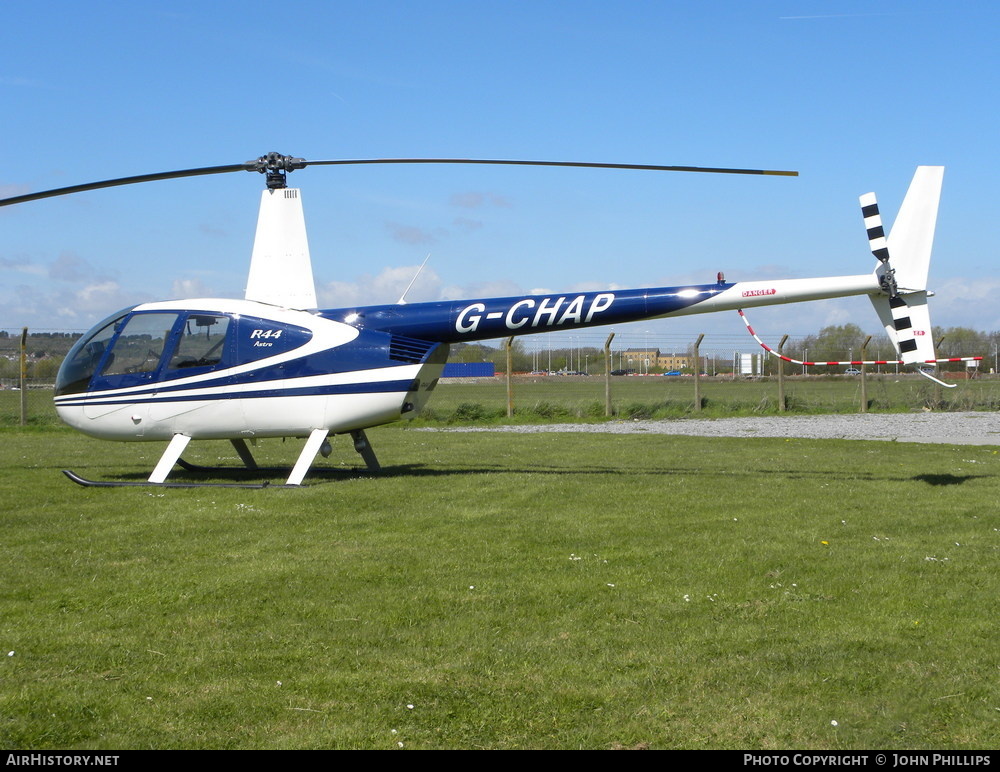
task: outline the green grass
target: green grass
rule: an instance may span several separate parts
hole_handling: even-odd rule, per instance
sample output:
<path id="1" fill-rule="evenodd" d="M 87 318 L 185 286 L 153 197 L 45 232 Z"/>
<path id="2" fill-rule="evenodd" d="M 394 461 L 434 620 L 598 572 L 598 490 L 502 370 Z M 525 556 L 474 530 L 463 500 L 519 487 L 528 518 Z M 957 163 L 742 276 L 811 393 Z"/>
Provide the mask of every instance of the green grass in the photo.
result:
<path id="1" fill-rule="evenodd" d="M 386 472 L 370 478 L 343 437 L 322 473 L 302 490 L 80 489 L 60 476 L 65 466 L 88 476 L 145 477 L 163 446 L 102 443 L 57 428 L 0 431 L 0 506 L 4 548 L 0 564 L 0 655 L 0 696 L 0 745 L 7 748 L 375 748 L 808 748 L 990 748 L 1000 740 L 1000 651 L 997 647 L 1000 459 L 996 448 L 837 441 L 709 439 L 665 436 L 458 434 L 389 428 L 369 432 Z M 256 449 L 263 460 L 293 461 L 301 442 L 268 441 Z M 225 443 L 200 443 L 191 460 L 236 457 Z"/>

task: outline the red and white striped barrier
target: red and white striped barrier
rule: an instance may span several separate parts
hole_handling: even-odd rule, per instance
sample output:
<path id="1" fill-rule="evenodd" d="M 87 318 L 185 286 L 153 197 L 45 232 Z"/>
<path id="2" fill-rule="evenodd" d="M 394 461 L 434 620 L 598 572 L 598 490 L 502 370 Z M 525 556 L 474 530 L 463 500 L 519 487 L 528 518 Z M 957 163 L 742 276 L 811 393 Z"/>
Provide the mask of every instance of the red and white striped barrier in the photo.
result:
<path id="1" fill-rule="evenodd" d="M 742 309 L 737 310 L 752 337 L 757 341 L 759 345 L 774 356 L 785 361 L 796 364 L 810 366 L 868 365 L 903 364 L 902 360 L 861 360 L 839 361 L 811 361 L 797 360 L 786 356 L 775 351 L 759 338 Z M 980 356 L 943 358 L 926 360 L 922 363 L 929 364 L 957 362 L 980 361 L 984 358 Z"/>

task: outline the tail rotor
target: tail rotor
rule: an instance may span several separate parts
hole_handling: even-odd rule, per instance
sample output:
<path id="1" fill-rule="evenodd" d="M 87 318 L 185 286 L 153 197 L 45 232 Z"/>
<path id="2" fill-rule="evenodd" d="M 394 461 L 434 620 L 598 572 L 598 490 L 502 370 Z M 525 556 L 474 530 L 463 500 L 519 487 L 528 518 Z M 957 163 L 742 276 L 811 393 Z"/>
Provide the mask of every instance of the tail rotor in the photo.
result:
<path id="1" fill-rule="evenodd" d="M 871 250 L 878 263 L 875 270 L 882 292 L 870 298 L 903 363 L 909 364 L 929 362 L 936 358 L 927 302 L 927 278 L 944 167 L 921 166 L 917 170 L 889 236 L 885 234 L 875 193 L 867 193 L 859 198 Z"/>
<path id="2" fill-rule="evenodd" d="M 880 284 L 883 290 L 890 298 L 896 297 L 898 290 L 894 277 L 895 271 L 889 265 L 889 252 L 883 226 L 880 212 L 875 194 L 871 192 L 860 197 L 862 213 L 871 251 L 880 264 L 876 269 L 879 276 Z"/>

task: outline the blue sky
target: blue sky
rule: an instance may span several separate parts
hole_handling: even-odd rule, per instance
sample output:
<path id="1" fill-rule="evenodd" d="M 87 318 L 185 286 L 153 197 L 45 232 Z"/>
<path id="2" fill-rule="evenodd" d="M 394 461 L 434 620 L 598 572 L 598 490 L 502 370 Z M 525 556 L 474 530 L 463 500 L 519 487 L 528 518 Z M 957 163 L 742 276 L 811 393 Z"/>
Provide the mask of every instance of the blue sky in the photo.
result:
<path id="1" fill-rule="evenodd" d="M 947 166 L 931 278 L 934 324 L 1000 330 L 997 199 L 1000 6 L 990 2 L 837 1 L 681 2 L 61 2 L 4 0 L 5 42 L 0 64 L 4 158 L 0 192 L 7 195 L 132 174 L 241 162 L 273 150 L 312 159 L 418 156 L 514 158 L 797 169 L 798 178 L 505 167 L 334 167 L 295 171 L 290 183 L 302 188 L 317 284 L 323 305 L 393 302 L 428 252 L 431 260 L 408 299 L 415 300 L 712 281 L 718 269 L 731 280 L 862 273 L 872 267 L 856 198 L 874 189 L 890 224 L 917 164 Z M 84 329 L 118 307 L 146 300 L 188 296 L 242 297 L 262 179 L 241 173 L 99 191 L 0 209 L 0 328 Z M 852 321 L 874 333 L 878 322 L 866 301 L 854 299 L 757 310 L 751 319 L 767 339 Z M 639 325 L 666 347 L 700 332 L 744 342 L 743 324 L 732 313 Z"/>

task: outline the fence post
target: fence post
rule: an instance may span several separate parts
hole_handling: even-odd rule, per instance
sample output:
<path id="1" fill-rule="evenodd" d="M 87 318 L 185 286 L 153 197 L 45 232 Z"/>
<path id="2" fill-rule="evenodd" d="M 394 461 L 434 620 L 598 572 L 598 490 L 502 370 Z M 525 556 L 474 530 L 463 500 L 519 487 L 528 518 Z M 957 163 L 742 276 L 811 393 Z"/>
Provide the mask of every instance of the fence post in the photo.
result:
<path id="1" fill-rule="evenodd" d="M 512 417 L 514 413 L 512 377 L 512 344 L 515 336 L 511 336 L 505 341 L 506 357 L 506 376 L 507 398 L 507 416 Z"/>
<path id="2" fill-rule="evenodd" d="M 873 337 L 869 335 L 861 346 L 861 358 L 862 362 L 860 366 L 861 376 L 861 408 L 860 412 L 864 413 L 868 412 L 868 407 L 866 373 L 866 369 L 865 360 L 867 360 L 867 347 Z"/>
<path id="3" fill-rule="evenodd" d="M 694 358 L 695 370 L 694 374 L 695 380 L 695 411 L 701 412 L 702 407 L 702 402 L 700 386 L 701 362 L 699 347 L 704 337 L 704 333 L 700 333 L 694 345 Z"/>
<path id="4" fill-rule="evenodd" d="M 785 412 L 786 408 L 786 401 L 784 387 L 784 360 L 780 358 L 783 354 L 783 347 L 788 339 L 789 335 L 785 334 L 782 338 L 778 346 L 778 352 L 779 356 L 778 363 L 778 412 Z"/>
<path id="5" fill-rule="evenodd" d="M 23 327 L 20 342 L 20 376 L 19 380 L 20 390 L 20 425 L 24 426 L 27 422 L 27 365 L 26 344 L 28 332 L 28 327 Z"/>
<path id="6" fill-rule="evenodd" d="M 605 374 L 605 412 L 607 417 L 612 416 L 611 387 L 611 359 L 610 348 L 612 340 L 616 336 L 613 331 L 608 337 L 604 346 Z"/>

